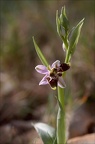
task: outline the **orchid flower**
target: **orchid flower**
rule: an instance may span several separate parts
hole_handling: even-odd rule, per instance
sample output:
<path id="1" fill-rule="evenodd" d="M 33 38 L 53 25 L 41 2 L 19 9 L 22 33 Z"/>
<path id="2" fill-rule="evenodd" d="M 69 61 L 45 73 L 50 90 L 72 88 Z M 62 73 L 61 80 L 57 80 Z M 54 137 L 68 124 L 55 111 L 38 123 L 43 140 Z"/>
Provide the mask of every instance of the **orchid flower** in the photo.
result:
<path id="1" fill-rule="evenodd" d="M 49 84 L 51 87 L 51 88 L 55 90 L 57 86 L 58 86 L 62 88 L 66 87 L 66 85 L 62 76 L 62 73 L 70 68 L 70 65 L 65 63 L 60 64 L 60 61 L 58 60 L 56 60 L 52 65 L 47 67 L 43 65 L 37 65 L 35 68 L 38 73 L 43 74 L 45 75 L 40 82 L 39 85 L 45 85 Z"/>

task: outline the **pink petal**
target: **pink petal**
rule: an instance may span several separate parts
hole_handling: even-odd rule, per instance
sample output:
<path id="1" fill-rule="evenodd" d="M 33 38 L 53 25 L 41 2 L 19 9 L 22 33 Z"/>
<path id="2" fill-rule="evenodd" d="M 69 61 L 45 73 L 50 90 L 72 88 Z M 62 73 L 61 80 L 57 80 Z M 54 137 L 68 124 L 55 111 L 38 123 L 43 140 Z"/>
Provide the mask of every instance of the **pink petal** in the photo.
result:
<path id="1" fill-rule="evenodd" d="M 49 84 L 47 79 L 47 75 L 45 75 L 40 82 L 39 85 L 45 85 Z"/>
<path id="2" fill-rule="evenodd" d="M 66 86 L 66 85 L 63 78 L 61 77 L 59 77 L 58 82 L 58 86 L 62 88 L 65 88 Z"/>
<path id="3" fill-rule="evenodd" d="M 60 61 L 58 60 L 56 60 L 52 65 L 51 67 L 54 68 L 56 68 L 60 66 Z"/>
<path id="4" fill-rule="evenodd" d="M 48 70 L 46 66 L 42 65 L 37 65 L 35 68 L 37 72 L 43 74 L 47 74 L 48 72 Z"/>

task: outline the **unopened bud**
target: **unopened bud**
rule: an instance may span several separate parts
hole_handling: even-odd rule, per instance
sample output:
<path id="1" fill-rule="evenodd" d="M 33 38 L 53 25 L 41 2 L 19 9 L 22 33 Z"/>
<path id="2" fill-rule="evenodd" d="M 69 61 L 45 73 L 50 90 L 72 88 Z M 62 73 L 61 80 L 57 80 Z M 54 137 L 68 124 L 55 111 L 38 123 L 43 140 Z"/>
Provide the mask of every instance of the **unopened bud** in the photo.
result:
<path id="1" fill-rule="evenodd" d="M 62 46 L 64 53 L 66 51 L 65 44 L 63 42 Z"/>

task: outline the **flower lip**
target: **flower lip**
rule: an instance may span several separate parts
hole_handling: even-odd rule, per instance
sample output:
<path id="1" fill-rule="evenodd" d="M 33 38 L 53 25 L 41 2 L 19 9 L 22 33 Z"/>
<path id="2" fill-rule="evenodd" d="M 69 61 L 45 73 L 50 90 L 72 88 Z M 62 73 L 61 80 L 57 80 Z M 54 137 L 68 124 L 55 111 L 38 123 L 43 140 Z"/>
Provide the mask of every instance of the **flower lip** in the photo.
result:
<path id="1" fill-rule="evenodd" d="M 63 72 L 66 71 L 70 68 L 70 65 L 66 63 L 62 63 L 59 68 L 61 68 L 58 70 Z"/>
<path id="2" fill-rule="evenodd" d="M 49 79 L 51 78 L 48 78 L 48 81 L 52 89 L 56 89 L 58 80 L 58 78 L 54 77 L 53 78 Z"/>

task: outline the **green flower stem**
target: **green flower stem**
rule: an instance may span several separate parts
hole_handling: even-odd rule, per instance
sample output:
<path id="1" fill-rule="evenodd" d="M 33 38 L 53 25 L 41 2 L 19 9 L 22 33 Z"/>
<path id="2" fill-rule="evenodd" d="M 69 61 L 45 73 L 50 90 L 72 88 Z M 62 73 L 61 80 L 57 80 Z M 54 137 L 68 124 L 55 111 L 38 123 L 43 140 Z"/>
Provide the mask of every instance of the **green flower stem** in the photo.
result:
<path id="1" fill-rule="evenodd" d="M 59 107 L 57 117 L 57 144 L 65 144 L 66 140 L 65 129 L 65 109 L 64 94 L 64 89 L 63 89 L 59 87 L 58 88 L 58 95 Z"/>
<path id="2" fill-rule="evenodd" d="M 65 63 L 68 63 L 70 58 L 70 52 L 69 47 L 66 54 Z"/>

